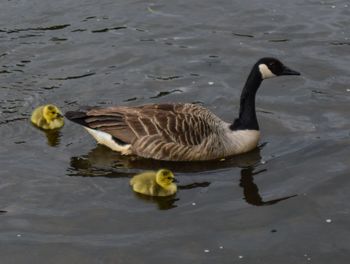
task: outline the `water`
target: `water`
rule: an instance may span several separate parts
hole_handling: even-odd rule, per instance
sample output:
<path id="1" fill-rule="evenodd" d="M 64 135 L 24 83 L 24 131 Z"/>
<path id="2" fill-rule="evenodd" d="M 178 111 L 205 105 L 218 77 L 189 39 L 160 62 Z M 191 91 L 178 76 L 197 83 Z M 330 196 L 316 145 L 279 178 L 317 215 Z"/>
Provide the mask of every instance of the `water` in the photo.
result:
<path id="1" fill-rule="evenodd" d="M 171 1 L 66 1 L 13 0 L 0 2 L 0 108 L 1 162 L 0 245 L 1 263 L 181 263 L 348 263 L 350 255 L 349 203 L 349 112 L 350 80 L 348 67 L 350 46 L 349 21 L 350 10 L 348 1 L 276 1 Z M 184 163 L 163 163 L 144 160 L 140 161 L 127 159 L 95 143 L 81 127 L 67 121 L 65 126 L 60 132 L 46 133 L 33 127 L 27 120 L 34 107 L 46 103 L 55 103 L 65 112 L 83 105 L 133 105 L 162 102 L 200 102 L 227 121 L 232 120 L 237 112 L 240 92 L 248 72 L 257 59 L 264 56 L 275 56 L 288 66 L 302 73 L 302 77 L 284 77 L 265 81 L 258 93 L 257 101 L 258 117 L 262 133 L 260 148 L 250 153 L 220 162 Z M 156 169 L 162 165 L 173 169 L 180 181 L 178 193 L 173 197 L 158 199 L 135 195 L 128 185 L 129 177 L 145 169 Z"/>

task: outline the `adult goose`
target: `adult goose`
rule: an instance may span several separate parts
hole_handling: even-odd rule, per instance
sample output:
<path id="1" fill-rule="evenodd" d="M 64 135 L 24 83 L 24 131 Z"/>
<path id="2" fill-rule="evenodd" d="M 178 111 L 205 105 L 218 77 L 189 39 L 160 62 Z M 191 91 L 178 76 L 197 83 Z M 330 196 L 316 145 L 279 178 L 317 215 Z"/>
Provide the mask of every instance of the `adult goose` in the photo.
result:
<path id="1" fill-rule="evenodd" d="M 231 123 L 225 122 L 207 109 L 199 105 L 187 103 L 181 104 L 152 104 L 133 107 L 127 106 L 120 106 L 103 108 L 93 107 L 80 110 L 67 112 L 66 117 L 70 120 L 84 126 L 97 142 L 125 155 L 133 155 L 160 160 L 181 161 L 211 160 L 247 152 L 256 148 L 260 135 L 255 106 L 255 98 L 257 90 L 264 79 L 285 75 L 299 75 L 301 74 L 290 69 L 274 58 L 261 58 L 253 67 L 247 79 L 241 95 L 240 102 L 239 116 Z"/>

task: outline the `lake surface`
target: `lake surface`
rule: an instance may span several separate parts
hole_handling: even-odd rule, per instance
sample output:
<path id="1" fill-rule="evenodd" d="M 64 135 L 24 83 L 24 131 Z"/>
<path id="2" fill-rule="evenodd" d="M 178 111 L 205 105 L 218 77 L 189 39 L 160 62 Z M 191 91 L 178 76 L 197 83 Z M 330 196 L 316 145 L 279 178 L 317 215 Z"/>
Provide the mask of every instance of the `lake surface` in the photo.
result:
<path id="1" fill-rule="evenodd" d="M 349 263 L 350 255 L 350 124 L 349 120 L 350 100 L 350 4 L 347 0 L 331 1 L 302 0 L 290 1 L 267 0 L 263 1 L 214 1 L 192 0 L 169 1 L 83 0 L 44 1 L 4 0 L 0 4 L 0 161 L 0 249 L 1 263 L 194 263 L 318 263 Z M 68 121 L 59 132 L 45 133 L 32 126 L 28 120 L 33 109 L 40 104 L 55 103 L 65 112 L 86 105 L 133 105 L 164 102 L 199 102 L 227 121 L 232 121 L 237 113 L 241 89 L 252 66 L 258 59 L 266 56 L 278 57 L 289 67 L 302 73 L 301 77 L 283 77 L 264 81 L 257 95 L 258 117 L 262 134 L 259 149 L 224 161 L 193 163 L 164 163 L 146 160 L 131 160 L 96 144 L 83 128 Z M 179 190 L 175 197 L 153 199 L 133 194 L 128 184 L 130 177 L 139 171 L 168 167 L 174 171 L 179 181 Z"/>

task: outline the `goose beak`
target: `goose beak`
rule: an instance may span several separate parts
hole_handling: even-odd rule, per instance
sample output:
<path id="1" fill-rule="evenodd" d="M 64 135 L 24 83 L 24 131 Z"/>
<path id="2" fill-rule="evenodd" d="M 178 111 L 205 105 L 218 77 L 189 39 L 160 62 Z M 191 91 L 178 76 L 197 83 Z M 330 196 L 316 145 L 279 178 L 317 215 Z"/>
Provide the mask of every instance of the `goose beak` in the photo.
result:
<path id="1" fill-rule="evenodd" d="M 300 73 L 291 69 L 287 67 L 284 67 L 283 71 L 282 71 L 281 75 L 300 75 Z"/>

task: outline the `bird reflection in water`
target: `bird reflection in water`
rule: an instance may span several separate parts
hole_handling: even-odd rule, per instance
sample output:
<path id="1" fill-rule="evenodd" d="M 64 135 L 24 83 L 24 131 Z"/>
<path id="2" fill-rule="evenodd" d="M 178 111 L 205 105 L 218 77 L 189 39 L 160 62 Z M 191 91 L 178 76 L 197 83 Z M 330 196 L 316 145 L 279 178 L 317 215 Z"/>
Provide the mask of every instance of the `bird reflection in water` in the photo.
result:
<path id="1" fill-rule="evenodd" d="M 38 127 L 34 125 L 32 126 L 39 130 L 43 132 L 45 135 L 47 139 L 47 144 L 52 147 L 56 147 L 59 146 L 60 142 L 61 134 L 60 129 L 55 129 L 45 130 Z"/>
<path id="2" fill-rule="evenodd" d="M 101 145 L 98 145 L 86 155 L 71 158 L 70 167 L 67 171 L 67 175 L 71 176 L 90 177 L 105 177 L 112 178 L 131 177 L 145 170 L 153 170 L 156 168 L 166 168 L 176 173 L 193 173 L 206 172 L 220 169 L 237 167 L 242 168 L 241 171 L 240 185 L 243 189 L 244 198 L 247 203 L 257 206 L 266 205 L 271 205 L 290 198 L 297 195 L 288 196 L 264 202 L 260 196 L 258 187 L 254 182 L 254 175 L 264 172 L 265 170 L 254 172 L 255 168 L 261 163 L 261 159 L 260 150 L 262 146 L 248 153 L 236 156 L 220 161 L 178 162 L 173 162 L 161 161 L 124 156 Z M 175 195 L 167 197 L 152 197 L 136 193 L 135 194 L 136 197 L 148 202 L 156 203 L 159 209 L 164 210 L 177 207 L 176 203 L 179 199 Z M 205 181 L 203 182 L 197 182 L 186 185 L 178 184 L 178 190 L 187 190 L 197 188 L 205 188 L 209 186 L 210 182 Z"/>
<path id="3" fill-rule="evenodd" d="M 134 194 L 137 198 L 147 202 L 154 203 L 156 204 L 159 210 L 166 210 L 174 208 L 175 208 L 178 206 L 174 203 L 180 199 L 174 197 L 176 197 L 176 194 L 169 196 L 164 197 L 154 196 L 150 196 L 134 192 L 133 191 Z"/>
<path id="4" fill-rule="evenodd" d="M 70 167 L 68 170 L 68 175 L 73 176 L 91 176 L 118 177 L 125 177 L 125 173 L 131 176 L 144 170 L 152 170 L 160 168 L 166 168 L 174 172 L 187 173 L 196 173 L 208 171 L 212 171 L 220 169 L 237 167 L 244 168 L 255 165 L 260 163 L 261 159 L 260 153 L 260 149 L 258 148 L 248 153 L 239 155 L 221 160 L 186 162 L 181 162 L 161 161 L 128 156 L 124 156 L 102 145 L 98 145 L 88 153 L 89 154 L 71 158 Z"/>
<path id="5" fill-rule="evenodd" d="M 245 201 L 250 204 L 256 206 L 261 206 L 272 205 L 284 200 L 297 196 L 298 195 L 293 195 L 275 199 L 267 201 L 263 201 L 261 196 L 259 192 L 258 186 L 254 183 L 254 176 L 267 171 L 266 169 L 261 170 L 256 172 L 254 172 L 254 167 L 249 167 L 241 170 L 240 186 L 243 188 L 243 192 Z"/>
<path id="6" fill-rule="evenodd" d="M 53 129 L 55 130 L 50 130 L 44 131 L 47 138 L 47 144 L 52 147 L 56 147 L 59 146 L 60 143 L 61 133 L 59 129 Z"/>

